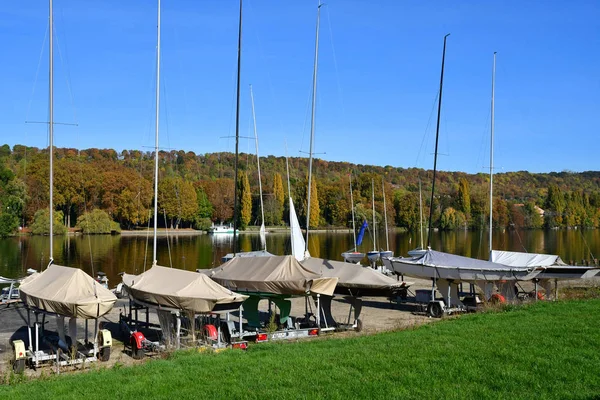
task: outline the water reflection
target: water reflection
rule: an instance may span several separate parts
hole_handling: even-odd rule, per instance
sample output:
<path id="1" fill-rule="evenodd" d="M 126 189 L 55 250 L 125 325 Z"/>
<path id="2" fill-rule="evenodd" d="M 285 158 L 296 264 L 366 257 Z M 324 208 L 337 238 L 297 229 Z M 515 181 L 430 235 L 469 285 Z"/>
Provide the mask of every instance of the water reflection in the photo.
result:
<path id="1" fill-rule="evenodd" d="M 100 271 L 104 271 L 112 282 L 120 281 L 119 272 L 139 273 L 150 267 L 152 260 L 152 236 L 113 236 L 107 235 L 54 237 L 54 257 L 57 264 L 78 267 L 91 274 Z M 494 249 L 558 254 L 567 262 L 582 262 L 600 254 L 600 230 L 571 230 L 531 231 L 497 230 L 493 234 Z M 199 268 L 208 268 L 218 265 L 222 257 L 232 251 L 233 235 L 170 235 L 158 237 L 158 264 L 193 271 Z M 0 275 L 8 277 L 23 276 L 27 268 L 41 269 L 49 263 L 49 238 L 36 236 L 0 239 Z M 434 232 L 431 238 L 433 249 L 481 259 L 488 259 L 488 232 L 457 231 L 453 232 Z M 341 260 L 341 253 L 353 247 L 353 237 L 351 232 L 314 232 L 309 235 L 309 250 L 313 256 Z M 396 255 L 403 255 L 420 244 L 419 233 L 399 233 L 389 234 L 390 248 Z M 291 249 L 289 233 L 269 233 L 266 237 L 267 250 L 276 255 L 290 254 Z M 259 250 L 261 246 L 259 234 L 240 234 L 239 239 L 241 251 Z M 367 235 L 358 250 L 367 251 L 373 248 L 372 238 Z M 385 234 L 381 231 L 378 240 L 385 239 Z"/>

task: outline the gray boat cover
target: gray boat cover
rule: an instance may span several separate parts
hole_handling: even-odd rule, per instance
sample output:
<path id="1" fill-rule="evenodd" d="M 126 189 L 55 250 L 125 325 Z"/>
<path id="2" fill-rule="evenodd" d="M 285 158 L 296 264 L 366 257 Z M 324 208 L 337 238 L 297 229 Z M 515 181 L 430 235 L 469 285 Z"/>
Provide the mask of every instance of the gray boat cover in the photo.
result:
<path id="1" fill-rule="evenodd" d="M 158 306 L 197 313 L 209 313 L 218 305 L 232 304 L 232 309 L 239 307 L 239 304 L 234 306 L 234 303 L 241 303 L 248 297 L 231 291 L 218 284 L 205 275 L 194 272 L 155 265 L 148 270 L 138 275 L 123 274 L 123 282 L 132 299 Z"/>
<path id="2" fill-rule="evenodd" d="M 330 277 L 338 277 L 338 286 L 356 289 L 390 289 L 404 287 L 406 283 L 398 281 L 370 268 L 358 264 L 310 257 L 305 259 L 301 264 L 310 268 L 321 272 L 323 276 Z"/>
<path id="3" fill-rule="evenodd" d="M 332 296 L 338 281 L 338 277 L 325 277 L 318 268 L 301 264 L 292 256 L 273 256 L 271 257 L 237 257 L 217 267 L 203 272 L 222 285 L 236 291 L 245 292 L 257 292 L 290 295 L 322 294 Z"/>
<path id="4" fill-rule="evenodd" d="M 235 253 L 235 257 L 268 257 L 273 256 L 275 255 L 265 250 L 259 250 L 257 251 L 241 252 Z M 234 253 L 229 253 L 227 254 L 221 258 L 222 262 L 226 262 L 234 258 Z"/>
<path id="5" fill-rule="evenodd" d="M 557 255 L 550 255 L 533 253 L 529 253 L 505 251 L 492 250 L 491 255 L 491 261 L 505 265 L 515 267 L 539 267 L 562 266 L 568 265 Z"/>
<path id="6" fill-rule="evenodd" d="M 52 264 L 41 273 L 35 273 L 25 278 L 20 285 L 20 298 L 26 306 L 67 317 L 93 319 L 103 316 L 111 310 L 117 299 L 113 293 L 98 283 L 86 273 L 79 269 Z"/>
<path id="7" fill-rule="evenodd" d="M 536 268 L 528 266 L 518 266 L 514 267 L 492 262 L 436 251 L 428 249 L 423 255 L 411 258 L 403 258 L 402 262 L 409 264 L 423 265 L 440 268 L 446 268 L 481 271 L 499 272 L 510 271 L 528 272 Z"/>

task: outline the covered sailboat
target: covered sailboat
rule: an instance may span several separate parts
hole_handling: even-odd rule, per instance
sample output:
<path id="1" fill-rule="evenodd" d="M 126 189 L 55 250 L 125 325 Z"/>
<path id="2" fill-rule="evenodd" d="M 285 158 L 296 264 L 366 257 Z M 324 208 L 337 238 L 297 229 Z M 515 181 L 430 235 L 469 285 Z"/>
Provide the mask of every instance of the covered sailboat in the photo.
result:
<path id="1" fill-rule="evenodd" d="M 131 297 L 137 302 L 153 306 L 157 308 L 165 308 L 193 312 L 197 314 L 218 311 L 238 309 L 241 304 L 247 297 L 233 292 L 218 284 L 205 275 L 189 271 L 169 268 L 155 265 L 150 269 L 138 275 L 123 274 L 123 281 Z"/>
<path id="2" fill-rule="evenodd" d="M 90 319 L 96 319 L 108 313 L 113 307 L 117 299 L 113 293 L 101 285 L 80 269 L 56 265 L 51 265 L 41 273 L 36 273 L 26 278 L 21 282 L 20 289 L 21 300 L 28 307 L 45 312 L 59 315 L 64 317 Z"/>
<path id="3" fill-rule="evenodd" d="M 554 255 L 534 253 L 529 253 L 506 251 L 492 250 L 490 256 L 491 261 L 497 263 L 512 267 L 544 268 L 537 277 L 539 279 L 584 279 L 596 277 L 600 272 L 599 266 L 574 266 L 566 264 L 558 255 Z"/>

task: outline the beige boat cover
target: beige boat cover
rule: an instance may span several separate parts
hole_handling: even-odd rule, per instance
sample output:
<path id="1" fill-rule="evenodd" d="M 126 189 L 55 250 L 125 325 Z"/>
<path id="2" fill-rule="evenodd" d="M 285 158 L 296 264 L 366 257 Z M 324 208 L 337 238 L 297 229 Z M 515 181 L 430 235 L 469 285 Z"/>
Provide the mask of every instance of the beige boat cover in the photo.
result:
<path id="1" fill-rule="evenodd" d="M 148 270 L 138 275 L 123 274 L 123 281 L 132 299 L 164 307 L 200 313 L 209 313 L 218 305 L 232 304 L 231 310 L 237 308 L 248 296 L 235 293 L 218 284 L 205 275 L 194 272 L 155 265 Z"/>
<path id="2" fill-rule="evenodd" d="M 89 319 L 93 319 L 103 316 L 111 310 L 117 299 L 113 293 L 98 283 L 86 273 L 80 269 L 51 264 L 47 269 L 40 273 L 35 273 L 22 280 L 20 287 L 20 298 L 26 306 L 36 308 L 48 312 L 58 314 L 62 316 Z"/>
<path id="3" fill-rule="evenodd" d="M 404 287 L 406 283 L 398 281 L 368 267 L 357 264 L 309 257 L 302 261 L 302 265 L 310 267 L 311 269 L 320 271 L 324 277 L 338 277 L 338 286 L 357 289 L 390 289 Z"/>
<path id="4" fill-rule="evenodd" d="M 301 264 L 292 256 L 274 256 L 270 257 L 244 258 L 237 257 L 218 267 L 204 272 L 218 283 L 233 290 L 244 292 L 256 292 L 292 295 L 320 294 L 332 296 L 339 278 L 323 276 L 319 270 L 310 266 Z"/>

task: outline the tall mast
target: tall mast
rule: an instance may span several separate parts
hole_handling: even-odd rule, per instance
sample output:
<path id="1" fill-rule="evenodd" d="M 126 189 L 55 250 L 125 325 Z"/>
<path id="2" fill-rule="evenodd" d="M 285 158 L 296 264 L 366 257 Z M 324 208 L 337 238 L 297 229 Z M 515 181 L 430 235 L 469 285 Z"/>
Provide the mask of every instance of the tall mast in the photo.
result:
<path id="1" fill-rule="evenodd" d="M 322 5 L 319 0 L 317 15 L 316 31 L 315 52 L 313 72 L 313 86 L 312 101 L 311 124 L 310 151 L 309 149 L 309 175 L 308 186 L 307 207 L 306 230 L 305 253 L 308 253 L 309 239 L 310 215 L 311 193 L 312 171 L 313 147 L 315 127 L 316 109 L 317 74 L 318 70 L 318 57 L 319 35 L 320 11 Z"/>
<path id="2" fill-rule="evenodd" d="M 233 256 L 235 257 L 237 249 L 237 230 L 238 208 L 238 167 L 239 145 L 240 106 L 240 92 L 241 60 L 242 30 L 242 0 L 240 0 L 239 11 L 238 43 L 237 56 L 237 72 L 236 119 L 235 147 L 234 176 L 234 217 L 233 226 L 234 230 L 233 237 Z"/>
<path id="3" fill-rule="evenodd" d="M 352 221 L 353 232 L 354 246 L 354 252 L 357 252 L 356 236 L 355 225 L 355 218 L 353 200 L 352 184 L 351 173 L 349 174 L 350 188 L 351 203 Z"/>
<path id="4" fill-rule="evenodd" d="M 252 85 L 250 85 L 250 90 L 252 110 L 253 121 L 254 129 L 255 142 L 257 161 L 258 174 L 259 188 L 260 199 L 261 217 L 261 235 L 264 230 L 264 215 L 263 196 L 262 191 L 261 172 L 260 165 L 259 152 L 257 132 L 256 120 L 253 94 Z M 266 241 L 264 245 L 265 246 L 264 250 L 266 250 Z"/>
<path id="5" fill-rule="evenodd" d="M 386 204 L 385 189 L 385 185 L 383 179 L 382 180 L 382 192 L 383 196 L 384 212 L 385 227 L 386 245 L 386 250 L 389 251 L 389 236 L 388 232 L 387 211 Z"/>
<path id="6" fill-rule="evenodd" d="M 420 248 L 423 249 L 423 215 L 422 198 L 421 181 L 419 178 L 419 201 L 420 221 Z"/>
<path id="7" fill-rule="evenodd" d="M 372 205 L 373 225 L 373 250 L 375 251 L 377 250 L 376 243 L 376 234 L 377 236 L 376 227 L 375 211 L 374 196 L 374 179 L 372 179 Z"/>
<path id="8" fill-rule="evenodd" d="M 442 99 L 444 69 L 446 46 L 446 41 L 449 34 L 444 36 L 443 54 L 441 68 L 438 108 L 437 118 L 436 135 L 434 158 L 433 180 L 431 197 L 430 206 L 429 221 L 427 241 L 427 247 L 429 247 L 431 242 L 432 219 L 434 206 L 434 202 L 435 184 L 436 178 L 437 158 L 438 150 L 439 134 L 440 122 Z"/>
<path id="9" fill-rule="evenodd" d="M 154 191 L 154 223 L 153 246 L 153 265 L 157 265 L 157 234 L 158 208 L 157 204 L 158 200 L 158 177 L 159 155 L 159 120 L 160 90 L 160 39 L 161 35 L 160 26 L 160 0 L 158 0 L 157 25 L 157 42 L 156 65 L 157 69 L 156 82 L 156 91 L 155 96 L 156 100 L 155 141 L 155 156 Z"/>
<path id="10" fill-rule="evenodd" d="M 290 181 L 289 164 L 287 150 L 287 141 L 285 144 L 286 163 L 287 177 L 288 191 L 288 195 L 291 200 L 291 190 Z"/>
<path id="11" fill-rule="evenodd" d="M 490 202 L 489 225 L 489 260 L 491 260 L 491 256 L 493 248 L 492 240 L 493 236 L 492 230 L 493 226 L 492 213 L 493 215 L 493 160 L 494 152 L 493 154 L 494 146 L 494 120 L 495 106 L 494 102 L 495 98 L 495 84 L 496 62 L 496 52 L 494 52 L 493 59 L 492 79 L 491 102 L 491 129 L 490 152 Z"/>
<path id="12" fill-rule="evenodd" d="M 54 119 L 53 110 L 53 4 L 52 0 L 49 0 L 49 78 L 49 154 L 49 161 L 50 173 L 49 180 L 50 190 L 49 213 L 49 224 L 50 246 L 49 254 L 50 258 L 49 263 L 53 264 L 53 157 L 54 159 L 53 144 Z"/>

